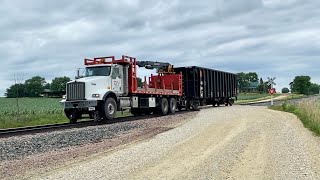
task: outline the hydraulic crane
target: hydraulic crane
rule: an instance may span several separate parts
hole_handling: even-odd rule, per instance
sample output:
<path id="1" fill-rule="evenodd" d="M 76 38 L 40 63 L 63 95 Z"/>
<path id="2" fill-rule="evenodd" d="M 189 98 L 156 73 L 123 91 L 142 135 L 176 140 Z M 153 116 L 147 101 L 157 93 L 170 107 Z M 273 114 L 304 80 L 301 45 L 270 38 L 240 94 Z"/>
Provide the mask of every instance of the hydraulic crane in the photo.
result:
<path id="1" fill-rule="evenodd" d="M 147 69 L 157 69 L 157 73 L 160 74 L 174 74 L 174 72 L 173 65 L 172 65 L 169 63 L 165 62 L 149 61 L 136 61 L 136 65 L 140 67 L 145 67 Z"/>

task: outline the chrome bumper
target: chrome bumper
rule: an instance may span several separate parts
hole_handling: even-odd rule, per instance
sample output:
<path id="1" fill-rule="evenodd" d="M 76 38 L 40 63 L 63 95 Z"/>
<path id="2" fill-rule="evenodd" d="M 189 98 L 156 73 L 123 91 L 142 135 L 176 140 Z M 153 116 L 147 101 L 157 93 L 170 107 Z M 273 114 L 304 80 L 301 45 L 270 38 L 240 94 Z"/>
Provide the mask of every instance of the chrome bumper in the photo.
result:
<path id="1" fill-rule="evenodd" d="M 60 101 L 61 105 L 65 108 L 63 109 L 86 109 L 90 107 L 96 107 L 98 105 L 98 101 L 96 100 L 87 100 L 73 101 L 69 101 L 64 100 Z"/>

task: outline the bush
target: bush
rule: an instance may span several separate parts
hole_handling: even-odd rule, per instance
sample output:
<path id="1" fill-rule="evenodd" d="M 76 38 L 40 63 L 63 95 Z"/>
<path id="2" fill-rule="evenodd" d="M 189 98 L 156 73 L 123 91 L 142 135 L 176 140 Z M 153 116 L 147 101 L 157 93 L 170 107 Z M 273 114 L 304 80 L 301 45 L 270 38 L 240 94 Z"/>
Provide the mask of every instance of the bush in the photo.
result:
<path id="1" fill-rule="evenodd" d="M 282 93 L 289 93 L 290 92 L 289 88 L 286 88 L 286 87 L 282 89 Z"/>

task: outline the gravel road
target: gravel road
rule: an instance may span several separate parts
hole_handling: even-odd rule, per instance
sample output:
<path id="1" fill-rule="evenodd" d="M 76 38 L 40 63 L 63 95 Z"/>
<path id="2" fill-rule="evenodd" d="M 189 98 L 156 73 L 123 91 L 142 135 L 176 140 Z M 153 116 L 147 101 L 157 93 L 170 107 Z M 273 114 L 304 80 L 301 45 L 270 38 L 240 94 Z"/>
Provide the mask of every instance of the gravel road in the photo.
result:
<path id="1" fill-rule="evenodd" d="M 302 124 L 294 115 L 270 110 L 264 107 L 240 106 L 232 106 L 234 107 L 207 108 L 200 111 L 195 117 L 178 127 L 157 135 L 150 139 L 125 146 L 113 151 L 104 153 L 88 158 L 83 161 L 68 165 L 47 173 L 34 177 L 34 179 L 320 179 L 320 139 L 304 128 Z"/>

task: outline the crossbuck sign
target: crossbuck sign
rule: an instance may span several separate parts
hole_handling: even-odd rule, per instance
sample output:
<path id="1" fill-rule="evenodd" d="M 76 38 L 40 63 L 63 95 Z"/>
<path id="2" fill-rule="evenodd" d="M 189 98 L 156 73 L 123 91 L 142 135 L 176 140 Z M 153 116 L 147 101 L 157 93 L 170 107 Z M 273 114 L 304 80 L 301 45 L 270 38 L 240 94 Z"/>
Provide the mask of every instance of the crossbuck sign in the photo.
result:
<path id="1" fill-rule="evenodd" d="M 273 86 L 277 84 L 273 81 L 277 78 L 276 77 L 270 78 L 268 76 L 268 81 L 267 85 L 270 86 L 271 86 L 271 90 L 270 88 L 269 91 L 271 95 L 271 105 L 273 105 L 273 93 L 275 92 L 275 88 L 274 90 Z"/>

